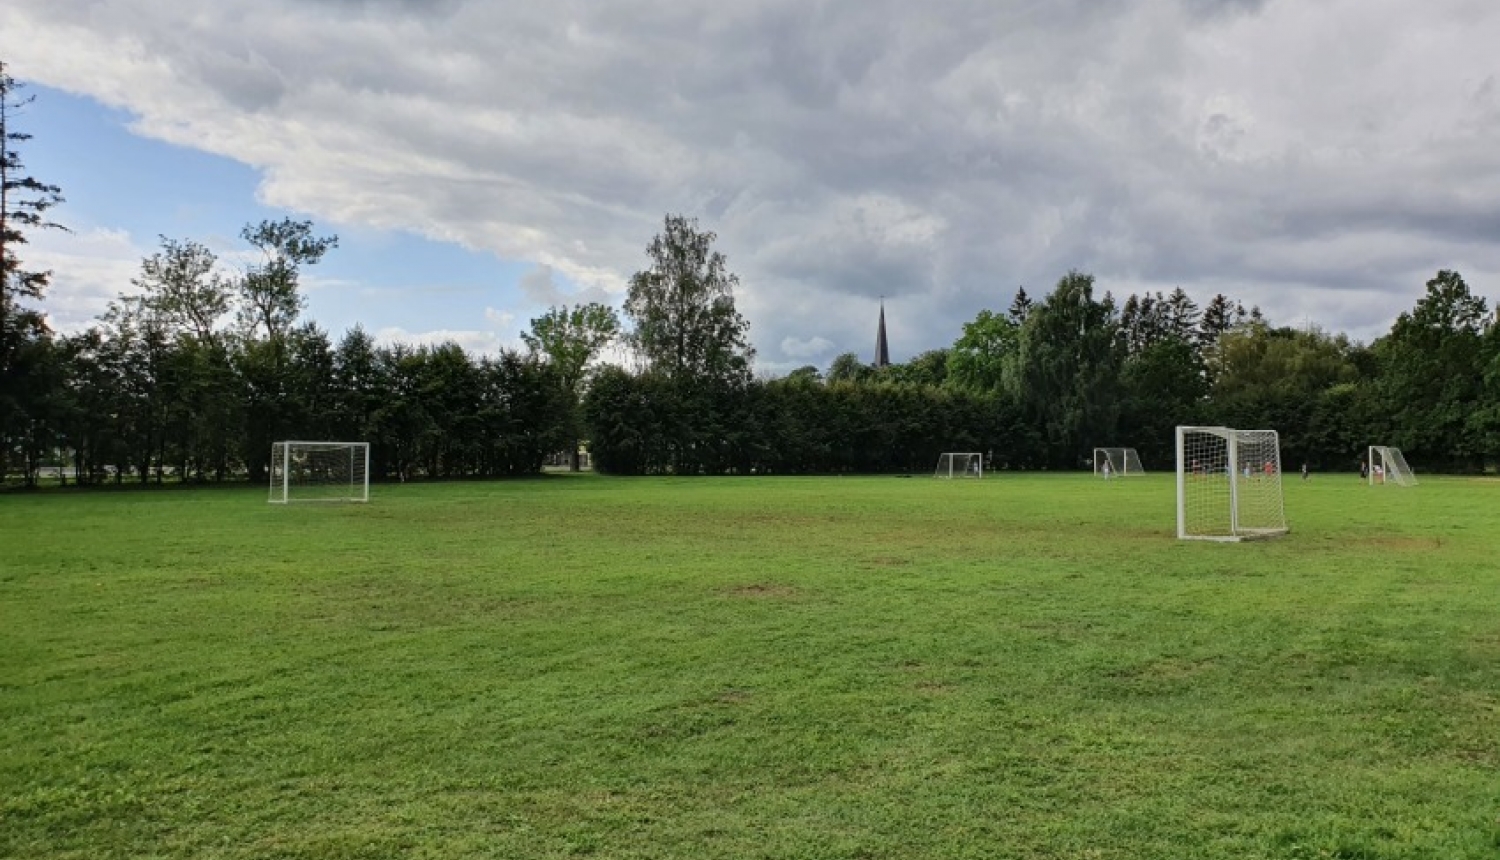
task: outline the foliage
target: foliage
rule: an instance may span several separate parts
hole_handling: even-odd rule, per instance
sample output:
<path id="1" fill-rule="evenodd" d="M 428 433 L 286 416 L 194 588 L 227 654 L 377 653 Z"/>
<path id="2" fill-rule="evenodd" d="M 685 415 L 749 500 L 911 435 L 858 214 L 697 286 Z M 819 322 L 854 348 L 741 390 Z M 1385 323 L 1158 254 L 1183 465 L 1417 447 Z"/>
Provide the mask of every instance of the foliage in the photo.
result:
<path id="1" fill-rule="evenodd" d="M 1031 311 L 1020 331 L 1015 382 L 1011 390 L 1044 440 L 1043 463 L 1054 468 L 1077 468 L 1095 440 L 1114 438 L 1120 406 L 1118 380 L 1122 355 L 1117 343 L 1118 319 L 1112 298 L 1094 299 L 1092 276 L 1074 271 L 1062 278 L 1052 293 Z"/>
<path id="2" fill-rule="evenodd" d="M 1459 273 L 1443 270 L 1426 283 L 1426 293 L 1411 312 L 1400 314 L 1388 335 L 1375 343 L 1374 350 L 1380 364 L 1379 395 L 1391 413 L 1395 443 L 1416 460 L 1439 463 L 1450 468 L 1469 469 L 1481 467 L 1486 456 L 1495 457 L 1500 451 L 1486 445 L 1491 440 L 1474 434 L 1470 417 L 1485 388 L 1485 326 L 1488 309 L 1484 298 L 1473 295 Z"/>
<path id="3" fill-rule="evenodd" d="M 942 387 L 946 382 L 948 373 L 949 349 L 934 349 L 917 355 L 905 363 L 893 364 L 877 369 L 875 377 L 883 381 L 897 384 L 932 387 Z"/>
<path id="4" fill-rule="evenodd" d="M 856 353 L 850 352 L 837 355 L 831 363 L 825 380 L 830 384 L 844 382 L 860 383 L 874 380 L 876 373 L 876 368 L 861 361 Z"/>
<path id="5" fill-rule="evenodd" d="M 241 299 L 240 318 L 242 327 L 247 336 L 276 341 L 283 339 L 295 324 L 306 301 L 299 291 L 301 268 L 319 263 L 324 255 L 339 244 L 336 236 L 316 237 L 311 222 L 285 218 L 280 221 L 266 220 L 257 225 L 247 225 L 241 232 L 241 237 L 262 253 L 262 261 L 250 267 L 238 283 Z"/>
<path id="6" fill-rule="evenodd" d="M 1004 316 L 982 309 L 974 320 L 963 325 L 961 336 L 948 352 L 946 374 L 949 384 L 960 389 L 975 391 L 999 391 L 1004 386 L 1007 372 L 1014 372 L 1014 365 L 1019 347 L 1019 334 L 1022 323 L 1016 321 L 1017 317 L 1023 320 L 1029 311 Z M 1024 297 L 1024 291 L 1017 296 Z"/>
<path id="7" fill-rule="evenodd" d="M 1345 470 L 1375 441 L 1400 445 L 1420 470 L 1480 471 L 1500 459 L 1500 328 L 1457 272 L 1439 271 L 1416 306 L 1370 349 L 1318 329 L 1273 328 L 1258 311 L 1220 294 L 1200 311 L 1184 290 L 1096 299 L 1092 275 L 1070 271 L 1041 302 L 1019 290 L 1007 313 L 981 310 L 950 348 L 927 351 L 904 363 L 876 369 L 849 352 L 835 358 L 825 374 L 808 365 L 781 379 L 751 379 L 747 325 L 733 306 L 734 279 L 709 233 L 689 219 L 671 215 L 648 249 L 653 265 L 633 278 L 626 308 L 642 370 L 606 368 L 589 385 L 588 370 L 621 329 L 615 310 L 599 304 L 551 308 L 523 336 L 530 354 L 475 359 L 454 344 L 380 346 L 357 326 L 337 343 L 313 322 L 301 320 L 300 274 L 338 243 L 291 219 L 245 227 L 244 236 L 262 255 L 242 276 L 225 272 L 205 245 L 163 238 L 134 281 L 139 290 L 116 301 L 93 330 L 53 342 L 32 310 L 33 331 L 7 340 L 7 384 L 0 391 L 5 456 L 32 482 L 42 464 L 64 466 L 78 483 L 263 480 L 270 443 L 287 437 L 370 440 L 374 478 L 388 480 L 527 474 L 586 436 L 601 472 L 681 475 L 925 472 L 941 451 L 983 450 L 998 469 L 1077 469 L 1096 445 L 1129 444 L 1154 468 L 1170 467 L 1172 427 L 1191 422 L 1279 429 L 1286 462 Z"/>
<path id="8" fill-rule="evenodd" d="M 601 351 L 619 336 L 620 322 L 613 308 L 597 303 L 588 303 L 570 308 L 566 306 L 550 308 L 544 315 L 532 320 L 530 331 L 522 333 L 522 339 L 534 354 L 543 356 L 557 368 L 563 383 L 569 390 L 579 392 L 588 365 L 600 355 Z"/>
<path id="9" fill-rule="evenodd" d="M 522 334 L 522 338 L 534 356 L 544 357 L 553 367 L 571 398 L 571 408 L 563 430 L 570 457 L 570 467 L 577 472 L 580 467 L 577 441 L 580 434 L 578 412 L 579 400 L 589 365 L 619 336 L 620 322 L 614 309 L 598 303 L 589 303 L 570 308 L 566 306 L 550 308 L 546 314 L 531 321 L 531 330 Z"/>
<path id="10" fill-rule="evenodd" d="M 735 308 L 733 293 L 739 279 L 728 271 L 725 256 L 712 248 L 716 234 L 698 228 L 696 219 L 668 214 L 662 230 L 646 248 L 652 266 L 632 276 L 623 312 L 634 323 L 630 338 L 649 370 L 675 380 L 708 380 L 720 382 L 748 379 L 754 352 L 747 339 L 748 324 Z"/>
<path id="11" fill-rule="evenodd" d="M 52 273 L 27 269 L 20 257 L 20 246 L 27 244 L 29 231 L 64 228 L 49 219 L 48 210 L 64 201 L 59 187 L 28 176 L 19 148 L 32 136 L 17 129 L 14 121 L 34 97 L 21 98 L 18 94 L 23 85 L 11 77 L 0 60 L 0 476 L 6 473 L 17 453 L 26 483 L 34 485 L 41 453 L 58 441 L 59 412 L 64 375 L 57 360 L 61 353 L 52 342 L 42 314 L 22 302 L 41 300 Z"/>

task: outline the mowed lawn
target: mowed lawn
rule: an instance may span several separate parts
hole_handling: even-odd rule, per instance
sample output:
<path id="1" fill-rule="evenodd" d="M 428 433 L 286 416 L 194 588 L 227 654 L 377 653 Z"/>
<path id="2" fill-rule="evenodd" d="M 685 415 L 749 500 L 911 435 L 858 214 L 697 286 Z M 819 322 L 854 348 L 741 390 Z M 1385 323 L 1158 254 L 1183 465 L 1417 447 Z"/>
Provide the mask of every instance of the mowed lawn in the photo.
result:
<path id="1" fill-rule="evenodd" d="M 1173 540 L 1173 484 L 1167 475 L 1102 482 L 1086 476 L 1005 474 L 980 481 L 860 478 L 620 479 L 573 475 L 517 482 L 375 486 L 368 506 L 268 506 L 263 488 L 0 495 L 0 856 L 19 858 L 1274 858 L 1494 858 L 1500 855 L 1500 480 L 1424 478 L 1420 488 L 1369 488 L 1350 475 L 1287 480 L 1286 505 L 1294 533 L 1280 540 L 1226 546 Z"/>

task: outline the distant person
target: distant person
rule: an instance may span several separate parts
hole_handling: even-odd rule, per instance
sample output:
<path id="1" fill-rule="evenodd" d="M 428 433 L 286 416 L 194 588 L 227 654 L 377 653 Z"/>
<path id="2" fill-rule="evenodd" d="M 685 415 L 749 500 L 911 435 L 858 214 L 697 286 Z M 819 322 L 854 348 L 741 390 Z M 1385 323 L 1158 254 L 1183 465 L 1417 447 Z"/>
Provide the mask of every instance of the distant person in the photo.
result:
<path id="1" fill-rule="evenodd" d="M 1368 463 L 1361 459 L 1359 471 L 1361 480 L 1366 480 L 1368 477 Z"/>
<path id="2" fill-rule="evenodd" d="M 1310 476 L 1309 464 L 1305 461 L 1301 467 L 1301 477 L 1303 481 L 1307 481 Z"/>
<path id="3" fill-rule="evenodd" d="M 1101 471 L 1102 476 L 1106 481 L 1112 478 L 1112 467 L 1110 462 L 1107 460 L 1103 463 Z"/>
<path id="4" fill-rule="evenodd" d="M 1269 478 L 1274 475 L 1275 469 L 1274 461 L 1266 460 L 1263 466 L 1264 475 Z"/>

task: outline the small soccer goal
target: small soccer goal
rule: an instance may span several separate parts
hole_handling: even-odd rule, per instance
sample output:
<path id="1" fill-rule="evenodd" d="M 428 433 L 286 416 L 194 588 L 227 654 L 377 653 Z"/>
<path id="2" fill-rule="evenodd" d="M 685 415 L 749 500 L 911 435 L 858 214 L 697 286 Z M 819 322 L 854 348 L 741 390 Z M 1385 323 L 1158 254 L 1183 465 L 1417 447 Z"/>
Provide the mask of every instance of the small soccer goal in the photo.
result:
<path id="1" fill-rule="evenodd" d="M 1145 472 L 1135 448 L 1094 448 L 1094 475 L 1107 479 L 1116 477 L 1143 476 Z"/>
<path id="2" fill-rule="evenodd" d="M 945 453 L 940 456 L 934 475 L 937 478 L 983 478 L 983 456 L 978 453 Z"/>
<path id="3" fill-rule="evenodd" d="M 1385 484 L 1394 484 L 1405 487 L 1416 486 L 1417 480 L 1399 448 L 1387 446 L 1369 446 L 1366 472 L 1370 485 Z"/>
<path id="4" fill-rule="evenodd" d="M 1234 541 L 1285 534 L 1288 530 L 1283 503 L 1279 436 L 1274 430 L 1243 430 L 1221 427 L 1177 427 L 1176 436 L 1177 525 L 1179 539 Z"/>
<path id="5" fill-rule="evenodd" d="M 273 444 L 270 471 L 270 502 L 282 504 L 294 502 L 367 502 L 369 497 L 369 444 L 364 442 L 326 442 L 286 441 Z"/>

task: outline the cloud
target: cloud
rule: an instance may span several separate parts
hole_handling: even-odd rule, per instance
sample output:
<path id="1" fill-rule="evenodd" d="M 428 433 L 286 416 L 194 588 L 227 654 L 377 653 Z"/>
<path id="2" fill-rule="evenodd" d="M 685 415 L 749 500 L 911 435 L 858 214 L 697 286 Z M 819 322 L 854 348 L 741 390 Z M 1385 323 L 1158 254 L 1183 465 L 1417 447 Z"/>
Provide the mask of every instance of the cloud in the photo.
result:
<path id="1" fill-rule="evenodd" d="M 411 332 L 399 327 L 385 327 L 374 332 L 373 336 L 379 345 L 388 346 L 399 344 L 414 347 L 427 346 L 431 347 L 455 343 L 473 356 L 495 356 L 504 350 L 520 350 L 522 345 L 504 339 L 495 331 L 471 330 L 453 330 L 441 329 L 418 332 Z"/>
<path id="2" fill-rule="evenodd" d="M 551 306 L 562 303 L 561 294 L 554 280 L 552 266 L 540 265 L 523 275 L 519 280 L 518 285 L 526 299 L 537 305 Z"/>
<path id="3" fill-rule="evenodd" d="M 489 307 L 485 307 L 484 316 L 487 321 L 499 328 L 503 329 L 511 327 L 515 322 L 516 318 L 515 314 L 507 311 L 503 311 Z"/>
<path id="4" fill-rule="evenodd" d="M 125 231 L 88 227 L 73 232 L 51 231 L 35 231 L 19 254 L 26 270 L 52 271 L 52 279 L 41 306 L 54 330 L 64 333 L 77 333 L 88 328 L 107 310 L 109 303 L 121 295 L 138 293 L 130 281 L 139 274 L 141 260 L 150 253 L 141 249 Z"/>
<path id="5" fill-rule="evenodd" d="M 828 355 L 834 347 L 834 343 L 822 337 L 815 336 L 805 339 L 790 337 L 784 338 L 780 345 L 782 354 L 792 358 L 815 358 Z"/>
<path id="6" fill-rule="evenodd" d="M 596 286 L 579 289 L 572 285 L 566 290 L 558 282 L 558 274 L 551 265 L 539 264 L 520 277 L 518 285 L 524 297 L 530 302 L 540 307 L 574 306 L 589 303 L 612 304 L 616 298 L 609 290 Z"/>
<path id="7" fill-rule="evenodd" d="M 1500 7 L 1474 0 L 1330 0 L 1162 0 L 1109 4 L 945 0 L 917 7 L 888 0 L 699 2 L 379 3 L 17 0 L 8 6 L 0 47 L 13 73 L 130 110 L 140 134 L 229 156 L 261 170 L 263 201 L 339 222 L 404 231 L 534 264 L 520 288 L 538 306 L 598 295 L 617 303 L 666 211 L 699 216 L 742 281 L 738 299 L 766 364 L 791 361 L 809 317 L 834 351 L 867 349 L 877 298 L 886 296 L 897 357 L 948 344 L 980 308 L 1002 309 L 1019 284 L 1040 297 L 1070 268 L 1092 272 L 1104 290 L 1184 288 L 1202 302 L 1223 289 L 1288 324 L 1315 312 L 1324 326 L 1369 338 L 1415 301 L 1433 270 L 1456 266 L 1482 292 L 1499 276 L 1500 104 L 1492 46 L 1500 37 Z"/>

